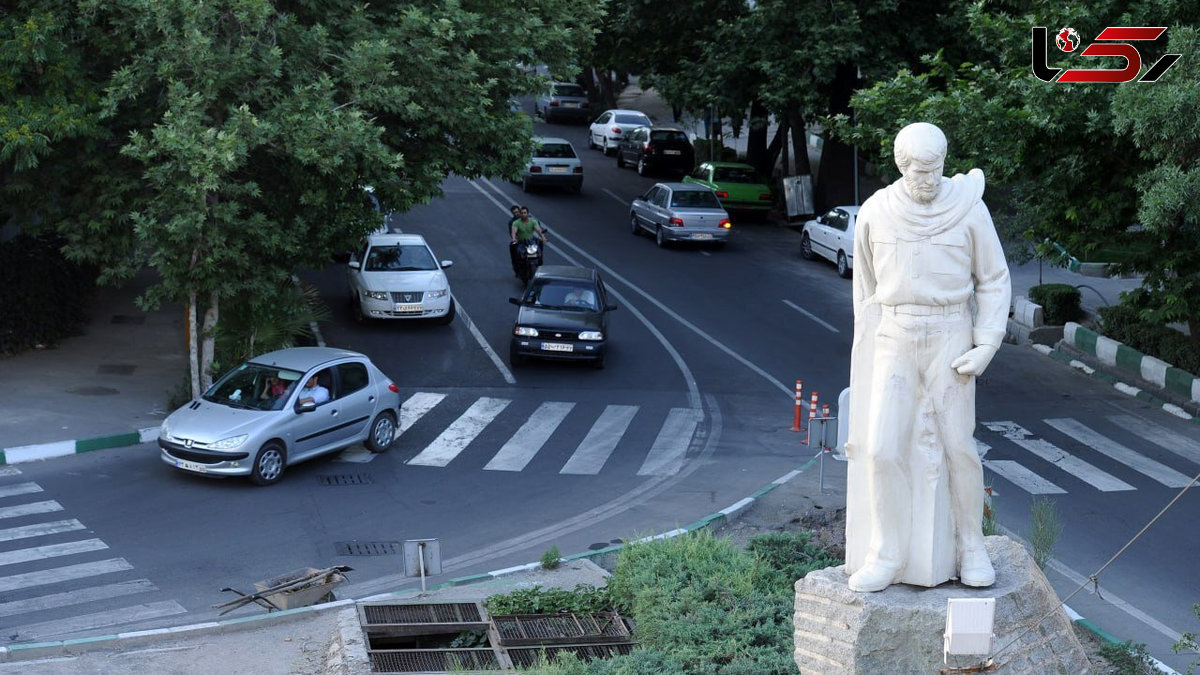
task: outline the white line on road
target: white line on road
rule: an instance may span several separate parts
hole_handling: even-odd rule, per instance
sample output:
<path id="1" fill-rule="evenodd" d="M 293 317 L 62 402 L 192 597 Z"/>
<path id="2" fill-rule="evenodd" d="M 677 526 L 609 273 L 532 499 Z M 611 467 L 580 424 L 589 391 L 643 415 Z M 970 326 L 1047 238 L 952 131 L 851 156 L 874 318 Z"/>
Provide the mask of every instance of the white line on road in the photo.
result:
<path id="1" fill-rule="evenodd" d="M 37 483 L 27 482 L 4 486 L 0 487 L 0 498 L 41 492 L 42 489 Z"/>
<path id="2" fill-rule="evenodd" d="M 46 523 L 42 523 L 0 530 L 0 542 L 10 541 L 20 539 L 86 529 L 78 520 L 72 519 Z"/>
<path id="3" fill-rule="evenodd" d="M 643 476 L 650 475 L 656 476 L 675 475 L 682 467 L 685 456 L 700 418 L 694 410 L 685 408 L 672 408 L 638 473 Z"/>
<path id="4" fill-rule="evenodd" d="M 995 421 L 982 423 L 990 430 L 999 433 L 1018 446 L 1073 475 L 1101 491 L 1118 491 L 1135 490 L 1136 488 L 1087 462 L 1059 448 L 1046 440 L 1032 437 L 1032 433 L 1012 421 Z"/>
<path id="5" fill-rule="evenodd" d="M 83 588 L 76 590 L 35 597 L 23 600 L 0 603 L 0 617 L 9 616 L 51 609 L 146 592 L 155 591 L 159 589 L 147 579 L 136 580 Z"/>
<path id="6" fill-rule="evenodd" d="M 801 313 L 820 325 L 835 333 L 841 332 L 835 327 L 811 313 L 788 300 L 784 298 L 783 303 L 788 306 Z"/>
<path id="7" fill-rule="evenodd" d="M 75 632 L 124 624 L 186 613 L 187 610 L 175 601 L 162 601 L 126 607 L 122 609 L 93 613 L 62 620 L 45 622 L 21 626 L 16 632 L 20 641 L 28 641 L 69 634 Z"/>
<path id="8" fill-rule="evenodd" d="M 484 468 L 485 470 L 520 471 L 524 469 L 574 407 L 575 403 L 550 401 L 542 403 L 532 415 L 500 449 Z"/>
<path id="9" fill-rule="evenodd" d="M 628 199 L 624 199 L 606 187 L 601 190 L 616 201 L 624 206 L 629 206 L 632 201 Z"/>
<path id="10" fill-rule="evenodd" d="M 19 517 L 31 515 L 62 511 L 63 507 L 55 501 L 49 500 L 0 508 L 0 519 Z"/>
<path id="11" fill-rule="evenodd" d="M 1067 418 L 1045 419 L 1048 424 L 1063 433 L 1107 456 L 1171 488 L 1182 488 L 1191 484 L 1191 478 L 1183 474 L 1140 454 L 1133 450 L 1094 431 L 1075 420 Z"/>
<path id="12" fill-rule="evenodd" d="M 627 405 L 608 405 L 560 471 L 561 474 L 580 475 L 596 475 L 606 463 L 640 407 Z"/>
<path id="13" fill-rule="evenodd" d="M 111 573 L 132 570 L 133 566 L 122 558 L 85 563 L 27 573 L 0 577 L 0 592 L 7 592 L 42 585 L 46 585 Z"/>
<path id="14" fill-rule="evenodd" d="M 422 417 L 445 398 L 446 394 L 423 392 L 416 392 L 402 404 L 398 431 L 397 436 L 403 434 L 410 428 Z"/>
<path id="15" fill-rule="evenodd" d="M 466 448 L 493 419 L 509 405 L 510 400 L 485 397 L 481 397 L 470 406 L 467 411 L 448 427 L 425 449 L 406 463 L 411 465 L 444 467 Z"/>
<path id="16" fill-rule="evenodd" d="M 469 330 L 489 358 L 500 372 L 502 376 L 508 384 L 515 384 L 516 380 L 512 372 L 495 351 L 490 346 L 482 334 L 463 308 L 462 304 L 455 299 L 455 302 L 458 308 L 457 312 L 461 321 L 465 322 Z"/>
<path id="17" fill-rule="evenodd" d="M 1147 440 L 1196 464 L 1200 464 L 1200 443 L 1183 435 L 1130 415 L 1115 415 L 1108 418 L 1113 422 Z"/>
<path id="18" fill-rule="evenodd" d="M 368 463 L 374 460 L 377 455 L 361 445 L 356 444 L 347 448 L 339 453 L 333 460 L 334 462 L 351 463 Z"/>
<path id="19" fill-rule="evenodd" d="M 107 549 L 107 545 L 99 539 L 90 539 L 81 541 L 28 548 L 0 553 L 0 566 L 26 562 L 54 557 L 62 556 Z"/>
<path id="20" fill-rule="evenodd" d="M 1043 478 L 1016 462 L 1007 460 L 984 460 L 983 465 L 1030 494 L 1065 494 L 1066 491 L 1049 481 Z"/>

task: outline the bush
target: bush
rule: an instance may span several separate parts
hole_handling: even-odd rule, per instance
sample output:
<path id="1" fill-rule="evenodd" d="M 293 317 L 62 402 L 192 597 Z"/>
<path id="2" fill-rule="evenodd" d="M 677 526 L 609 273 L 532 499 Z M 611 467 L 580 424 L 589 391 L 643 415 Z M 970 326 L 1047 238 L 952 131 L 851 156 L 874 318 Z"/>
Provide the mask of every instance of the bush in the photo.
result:
<path id="1" fill-rule="evenodd" d="M 60 252 L 64 242 L 56 236 L 32 236 L 21 234 L 0 245 L 0 316 L 6 319 L 0 326 L 0 355 L 20 353 L 39 345 L 55 345 L 64 338 L 80 334 L 87 321 L 87 307 L 95 291 L 96 270 L 91 266 L 66 260 Z"/>
<path id="2" fill-rule="evenodd" d="M 543 589 L 539 586 L 516 590 L 507 594 L 499 594 L 488 597 L 485 603 L 489 613 L 494 615 L 513 614 L 547 614 L 563 612 L 590 613 L 595 612 L 612 611 L 613 603 L 608 587 L 597 588 L 588 584 L 578 584 L 573 590 L 555 589 Z"/>
<path id="3" fill-rule="evenodd" d="M 1114 672 L 1120 675 L 1147 675 L 1158 672 L 1150 658 L 1147 646 L 1143 643 L 1132 643 L 1132 640 L 1117 644 L 1106 644 L 1100 647 L 1100 654 L 1111 666 Z"/>
<path id="4" fill-rule="evenodd" d="M 541 556 L 540 563 L 541 567 L 548 570 L 552 570 L 558 568 L 561 564 L 561 553 L 557 546 L 552 546 Z"/>
<path id="5" fill-rule="evenodd" d="M 1157 358 L 1189 373 L 1200 374 L 1200 356 L 1193 341 L 1187 336 L 1167 326 L 1146 321 L 1141 316 L 1136 294 L 1130 294 L 1120 304 L 1099 309 L 1102 334 L 1144 354 Z"/>
<path id="6" fill-rule="evenodd" d="M 747 545 L 747 550 L 757 554 L 763 562 L 772 568 L 780 571 L 784 577 L 793 581 L 800 579 L 812 571 L 840 564 L 844 561 L 830 550 L 811 543 L 812 532 L 790 532 L 760 535 L 752 538 Z"/>
<path id="7" fill-rule="evenodd" d="M 1045 323 L 1052 325 L 1063 325 L 1068 322 L 1077 321 L 1083 318 L 1084 313 L 1081 307 L 1081 295 L 1079 289 L 1067 284 L 1042 284 L 1030 288 L 1029 295 L 1031 301 L 1043 307 Z"/>

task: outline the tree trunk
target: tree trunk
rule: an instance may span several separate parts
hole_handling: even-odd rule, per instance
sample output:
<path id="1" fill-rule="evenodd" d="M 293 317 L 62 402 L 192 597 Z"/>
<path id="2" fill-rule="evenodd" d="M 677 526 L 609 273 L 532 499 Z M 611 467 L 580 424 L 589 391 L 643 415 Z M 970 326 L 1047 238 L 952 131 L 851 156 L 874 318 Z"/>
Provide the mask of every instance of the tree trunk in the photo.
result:
<path id="1" fill-rule="evenodd" d="M 759 99 L 755 98 L 751 103 L 749 115 L 749 130 L 747 136 L 747 147 L 746 162 L 755 167 L 762 175 L 771 176 L 773 167 L 768 163 L 767 148 L 767 141 L 769 121 L 769 113 Z"/>
<path id="2" fill-rule="evenodd" d="M 842 205 L 850 205 L 855 203 L 855 186 L 857 178 L 855 174 L 854 148 L 836 139 L 826 138 L 823 144 L 820 164 L 814 190 L 814 205 L 817 213 L 821 213 L 835 206 Z M 849 101 L 858 84 L 856 67 L 852 64 L 842 64 L 837 68 L 831 96 L 829 113 L 832 115 L 842 113 L 850 115 Z"/>
<path id="3" fill-rule="evenodd" d="M 200 397 L 201 391 L 199 352 L 199 327 L 197 321 L 197 300 L 195 288 L 189 290 L 188 297 L 187 317 L 188 325 L 187 335 L 188 339 L 190 385 L 192 398 Z"/>
<path id="4" fill-rule="evenodd" d="M 784 119 L 777 128 L 776 132 L 767 149 L 767 160 L 768 166 L 774 167 L 784 149 L 784 145 L 789 129 L 788 125 Z M 786 158 L 780 172 L 786 177 L 788 169 Z"/>
<path id="5" fill-rule="evenodd" d="M 211 385 L 213 380 L 212 368 L 213 364 L 215 340 L 215 332 L 219 314 L 219 294 L 215 291 L 210 294 L 210 300 L 205 312 L 204 325 L 202 335 L 200 380 L 205 390 Z"/>
<path id="6" fill-rule="evenodd" d="M 788 125 L 792 132 L 792 156 L 796 167 L 793 175 L 811 175 L 811 164 L 809 158 L 807 146 L 806 121 L 802 113 L 796 110 L 788 112 Z"/>

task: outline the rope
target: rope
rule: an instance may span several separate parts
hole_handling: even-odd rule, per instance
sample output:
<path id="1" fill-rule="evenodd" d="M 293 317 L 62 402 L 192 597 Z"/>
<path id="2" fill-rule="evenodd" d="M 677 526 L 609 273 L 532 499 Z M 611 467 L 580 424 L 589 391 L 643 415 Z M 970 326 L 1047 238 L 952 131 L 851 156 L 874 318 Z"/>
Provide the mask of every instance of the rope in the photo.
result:
<path id="1" fill-rule="evenodd" d="M 1114 562 L 1170 509 L 1177 503 L 1192 486 L 1200 482 L 1200 472 L 1187 483 L 1176 496 L 1166 505 L 1136 534 L 1115 553 L 1111 558 L 1092 574 L 1088 578 L 1087 580 L 1024 631 L 1019 634 L 1012 640 L 1001 648 L 990 655 L 989 660 L 993 661 L 1002 653 L 1014 645 L 1023 637 L 1039 625 L 1052 614 L 1056 612 L 1084 588 L 1091 584 L 1098 590 L 1098 579 L 1100 574 Z"/>

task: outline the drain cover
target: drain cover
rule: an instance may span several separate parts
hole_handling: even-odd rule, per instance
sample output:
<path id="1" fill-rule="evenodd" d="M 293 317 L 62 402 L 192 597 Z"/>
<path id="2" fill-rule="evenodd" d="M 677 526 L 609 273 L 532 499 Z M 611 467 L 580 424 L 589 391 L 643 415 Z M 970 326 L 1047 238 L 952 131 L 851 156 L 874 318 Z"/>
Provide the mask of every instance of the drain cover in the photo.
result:
<path id="1" fill-rule="evenodd" d="M 401 542 L 367 542 L 352 541 L 348 542 L 335 542 L 336 555 L 349 556 L 393 555 L 401 553 L 403 549 Z"/>
<path id="2" fill-rule="evenodd" d="M 321 485 L 356 485 L 371 484 L 372 482 L 370 474 L 339 474 L 337 475 L 318 475 Z"/>

